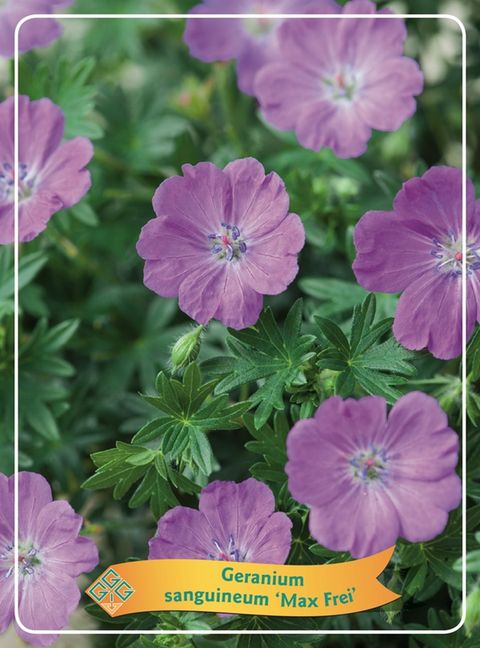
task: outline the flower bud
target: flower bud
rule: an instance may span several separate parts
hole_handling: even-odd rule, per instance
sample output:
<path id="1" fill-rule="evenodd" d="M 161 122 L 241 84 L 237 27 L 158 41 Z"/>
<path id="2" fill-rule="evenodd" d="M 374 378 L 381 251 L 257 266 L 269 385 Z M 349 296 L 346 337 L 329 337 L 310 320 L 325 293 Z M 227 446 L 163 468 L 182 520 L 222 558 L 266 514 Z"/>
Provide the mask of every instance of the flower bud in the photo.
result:
<path id="1" fill-rule="evenodd" d="M 187 366 L 197 358 L 200 350 L 201 342 L 201 336 L 204 330 L 204 326 L 200 325 L 179 338 L 174 345 L 171 352 L 171 363 L 173 371 L 175 372 Z"/>

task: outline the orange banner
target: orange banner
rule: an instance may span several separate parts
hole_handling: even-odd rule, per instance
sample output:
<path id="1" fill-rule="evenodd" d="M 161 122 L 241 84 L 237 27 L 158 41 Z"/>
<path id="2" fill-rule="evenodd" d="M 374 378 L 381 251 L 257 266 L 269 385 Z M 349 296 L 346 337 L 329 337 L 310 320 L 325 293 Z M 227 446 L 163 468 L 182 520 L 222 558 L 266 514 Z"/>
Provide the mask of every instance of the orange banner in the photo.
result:
<path id="1" fill-rule="evenodd" d="M 282 565 L 183 559 L 150 560 L 117 564 L 109 567 L 85 592 L 112 617 L 141 612 L 175 610 L 275 616 L 325 616 L 352 613 L 379 607 L 398 599 L 399 595 L 387 589 L 377 579 L 387 565 L 395 547 L 362 559 L 341 563 L 321 565 Z"/>

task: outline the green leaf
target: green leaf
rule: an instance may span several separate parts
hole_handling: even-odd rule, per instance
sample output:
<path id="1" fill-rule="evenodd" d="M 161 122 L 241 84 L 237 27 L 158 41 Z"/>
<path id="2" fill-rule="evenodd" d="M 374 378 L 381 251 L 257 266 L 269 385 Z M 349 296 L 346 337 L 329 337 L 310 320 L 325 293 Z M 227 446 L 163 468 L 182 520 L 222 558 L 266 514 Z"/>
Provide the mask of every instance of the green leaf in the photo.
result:
<path id="1" fill-rule="evenodd" d="M 161 437 L 164 431 L 173 424 L 169 417 L 161 417 L 152 420 L 142 427 L 132 439 L 133 443 L 146 443 Z"/>
<path id="2" fill-rule="evenodd" d="M 329 317 L 342 314 L 353 310 L 354 306 L 366 297 L 368 293 L 362 288 L 353 282 L 349 282 L 336 279 L 318 278 L 304 278 L 299 281 L 300 288 L 304 293 L 321 301 L 322 305 L 321 310 L 323 317 Z"/>
<path id="3" fill-rule="evenodd" d="M 351 330 L 350 343 L 352 354 L 354 355 L 361 340 L 364 340 L 365 336 L 369 332 L 374 321 L 376 310 L 376 302 L 374 294 L 369 294 L 361 305 L 355 306 L 354 310 Z"/>
<path id="4" fill-rule="evenodd" d="M 350 345 L 347 338 L 339 327 L 333 322 L 318 316 L 314 318 L 321 331 L 326 338 L 344 357 L 349 358 L 350 356 Z"/>
<path id="5" fill-rule="evenodd" d="M 352 321 L 349 341 L 337 324 L 327 319 L 316 316 L 314 317 L 329 345 L 318 354 L 316 364 L 319 369 L 327 369 L 338 372 L 335 389 L 338 395 L 345 397 L 353 395 L 358 387 L 368 394 L 383 396 L 392 405 L 403 393 L 395 386 L 405 383 L 407 379 L 416 373 L 416 369 L 410 362 L 415 358 L 415 354 L 405 349 L 391 336 L 382 342 L 383 337 L 391 333 L 392 319 L 388 318 L 375 323 L 376 301 L 374 294 L 369 294 L 362 304 L 355 306 Z"/>
<path id="6" fill-rule="evenodd" d="M 18 276 L 19 290 L 26 287 L 38 274 L 47 262 L 48 258 L 44 251 L 40 251 L 20 257 L 19 262 L 19 271 Z M 0 301 L 8 299 L 12 297 L 14 293 L 14 282 L 13 251 L 11 248 L 3 247 L 1 253 L 5 258 L 5 269 L 0 277 Z"/>
<path id="7" fill-rule="evenodd" d="M 403 585 L 403 592 L 412 597 L 418 591 L 422 589 L 426 579 L 428 571 L 428 566 L 426 562 L 425 562 L 413 567 L 409 570 L 406 578 Z"/>
<path id="8" fill-rule="evenodd" d="M 140 482 L 129 500 L 129 506 L 133 508 L 143 505 L 149 500 L 152 511 L 158 517 L 170 507 L 175 506 L 178 502 L 168 482 L 166 471 L 159 471 L 160 459 L 158 452 L 135 445 L 118 442 L 115 448 L 92 455 L 92 460 L 97 467 L 97 471 L 81 485 L 86 489 L 102 489 L 114 486 L 113 494 L 115 499 L 122 499 L 136 482 Z M 189 480 L 185 478 L 183 483 L 188 484 Z"/>
<path id="9" fill-rule="evenodd" d="M 153 514 L 159 516 L 168 506 L 175 505 L 176 499 L 173 489 L 192 493 L 198 490 L 198 483 L 204 483 L 214 469 L 215 459 L 206 433 L 212 430 L 226 430 L 235 429 L 242 426 L 241 416 L 252 406 L 250 402 L 230 404 L 227 394 L 212 396 L 217 380 L 202 384 L 202 376 L 198 364 L 192 363 L 186 368 L 181 382 L 160 371 L 155 382 L 158 396 L 142 396 L 145 401 L 162 411 L 164 415 L 151 420 L 140 429 L 129 444 L 117 442 L 116 448 L 93 454 L 92 460 L 97 468 L 96 473 L 83 484 L 85 488 L 103 488 L 114 487 L 114 498 L 122 499 L 133 485 L 140 480 L 129 502 L 130 507 L 140 506 L 149 501 Z"/>
<path id="10" fill-rule="evenodd" d="M 245 425 L 250 433 L 254 440 L 246 443 L 245 447 L 249 451 L 263 456 L 264 461 L 255 464 L 251 467 L 250 471 L 253 476 L 266 481 L 285 483 L 287 478 L 284 467 L 287 460 L 286 447 L 286 438 L 291 427 L 285 413 L 282 411 L 275 413 L 273 420 L 273 426 L 268 424 L 258 427 L 252 415 L 247 413 L 244 417 Z"/>
<path id="11" fill-rule="evenodd" d="M 21 438 L 30 440 L 30 446 L 44 450 L 47 454 L 54 448 L 58 448 L 62 445 L 61 418 L 68 411 L 70 406 L 68 401 L 69 393 L 65 379 L 75 375 L 74 367 L 59 355 L 74 336 L 78 328 L 79 320 L 68 320 L 49 328 L 46 318 L 41 319 L 30 333 L 20 329 L 19 374 L 19 391 L 20 413 L 19 424 Z M 13 423 L 9 422 L 13 385 L 13 365 L 9 362 L 5 371 L 0 372 L 0 394 L 3 400 L 2 405 L 3 420 L 0 419 L 0 426 L 11 427 Z M 21 451 L 28 452 L 25 444 Z"/>
<path id="12" fill-rule="evenodd" d="M 427 548 L 425 553 L 428 561 L 435 574 L 444 582 L 449 584 L 454 588 L 458 590 L 462 590 L 461 574 L 454 569 L 454 562 L 450 559 L 438 557 L 434 552 Z"/>
<path id="13" fill-rule="evenodd" d="M 205 434 L 195 429 L 190 429 L 190 447 L 193 461 L 207 478 L 213 471 L 213 462 L 214 458 L 210 444 Z"/>
<path id="14" fill-rule="evenodd" d="M 398 344 L 395 339 L 391 337 L 385 342 L 367 350 L 359 359 L 355 359 L 355 365 L 364 367 L 369 369 L 397 373 L 406 376 L 413 376 L 416 372 L 416 368 L 409 362 L 415 358 L 415 354 Z"/>
<path id="15" fill-rule="evenodd" d="M 278 325 L 270 309 L 266 308 L 255 326 L 241 331 L 230 330 L 230 337 L 226 340 L 232 355 L 229 362 L 222 362 L 226 374 L 216 387 L 216 393 L 229 392 L 242 385 L 262 380 L 263 384 L 259 386 L 250 399 L 252 406 L 257 406 L 254 418 L 255 427 L 261 428 L 266 422 L 274 409 L 281 410 L 284 406 L 284 393 L 297 378 L 300 370 L 309 363 L 314 354 L 311 351 L 314 340 L 313 336 L 301 335 L 301 323 L 302 303 L 299 299 L 291 308 L 286 318 L 283 331 Z"/>
<path id="16" fill-rule="evenodd" d="M 59 430 L 55 419 L 52 414 L 50 409 L 39 399 L 30 400 L 26 408 L 26 420 L 35 431 L 47 440 L 54 441 L 59 439 Z"/>
<path id="17" fill-rule="evenodd" d="M 480 326 L 477 326 L 469 342 L 467 349 L 467 364 L 470 374 L 469 379 L 473 382 L 480 380 Z"/>
<path id="18" fill-rule="evenodd" d="M 352 373 L 355 379 L 363 388 L 368 394 L 383 396 L 389 404 L 394 404 L 399 397 L 403 394 L 400 391 L 391 386 L 392 378 L 380 372 L 373 371 L 367 368 L 356 366 L 352 367 Z"/>
<path id="19" fill-rule="evenodd" d="M 59 55 L 57 50 L 55 57 L 50 60 L 40 60 L 35 53 L 31 53 L 20 61 L 20 93 L 28 95 L 32 100 L 48 97 L 63 110 L 66 119 L 65 136 L 68 139 L 81 135 L 93 139 L 101 137 L 103 133 L 103 129 L 92 117 L 95 104 L 96 88 L 88 83 L 96 64 L 95 58 L 88 58 L 73 62 L 63 55 Z"/>

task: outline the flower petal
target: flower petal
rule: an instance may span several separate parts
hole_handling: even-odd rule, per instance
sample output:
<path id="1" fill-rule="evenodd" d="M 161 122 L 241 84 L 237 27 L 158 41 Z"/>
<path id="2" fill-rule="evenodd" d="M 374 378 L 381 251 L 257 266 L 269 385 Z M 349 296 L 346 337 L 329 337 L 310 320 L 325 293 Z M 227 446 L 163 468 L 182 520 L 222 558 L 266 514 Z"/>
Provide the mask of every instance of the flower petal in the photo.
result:
<path id="1" fill-rule="evenodd" d="M 197 233 L 193 233 L 186 224 L 164 216 L 160 216 L 149 221 L 143 227 L 136 248 L 139 255 L 146 260 L 162 260 L 171 258 L 194 259 L 204 259 L 210 255 L 210 243 L 207 236 L 199 238 Z"/>
<path id="2" fill-rule="evenodd" d="M 462 323 L 461 300 L 461 280 L 446 273 L 433 270 L 412 283 L 402 294 L 398 303 L 393 328 L 394 335 L 400 343 L 408 349 L 419 350 L 427 347 L 435 357 L 446 360 L 458 357 L 461 353 L 461 329 Z M 476 318 L 476 303 L 470 285 L 467 300 L 468 310 L 467 339 L 471 336 Z"/>
<path id="3" fill-rule="evenodd" d="M 84 573 L 89 573 L 99 564 L 99 553 L 95 544 L 92 539 L 82 536 L 70 541 L 46 549 L 42 548 L 42 555 L 48 562 L 49 568 L 56 571 L 59 571 L 71 577 L 77 577 Z"/>
<path id="4" fill-rule="evenodd" d="M 322 506 L 335 499 L 343 492 L 355 487 L 350 472 L 350 461 L 354 454 L 369 447 L 383 438 L 387 416 L 385 399 L 378 397 L 366 397 L 356 401 L 352 399 L 343 400 L 339 397 L 332 397 L 322 403 L 318 409 L 314 419 L 301 420 L 294 425 L 287 438 L 287 448 L 288 462 L 285 469 L 289 478 L 289 489 L 295 499 L 302 503 L 317 507 Z"/>
<path id="5" fill-rule="evenodd" d="M 393 480 L 402 479 L 425 481 L 437 480 L 451 474 L 458 462 L 459 440 L 458 436 L 448 425 L 448 418 L 436 399 L 420 392 L 411 392 L 398 400 L 390 412 L 385 435 L 385 447 L 388 455 L 392 457 L 390 472 Z"/>
<path id="6" fill-rule="evenodd" d="M 12 478 L 8 478 L 0 472 L 0 501 L 1 505 L 0 510 L 0 554 L 3 548 L 13 543 L 14 533 L 14 487 Z"/>
<path id="7" fill-rule="evenodd" d="M 309 521 L 310 532 L 319 544 L 333 551 L 349 551 L 354 558 L 361 558 L 386 549 L 394 545 L 399 535 L 400 527 L 397 512 L 382 487 L 364 489 L 358 486 L 339 494 L 337 499 L 326 506 L 312 508 Z"/>
<path id="8" fill-rule="evenodd" d="M 7 571 L 3 569 L 0 569 L 0 581 L 1 585 L 0 590 L 0 635 L 6 632 L 12 621 L 14 616 L 14 577 L 12 573 L 7 577 Z"/>
<path id="9" fill-rule="evenodd" d="M 289 434 L 287 440 L 287 447 L 288 461 L 285 468 L 288 478 L 288 484 L 290 492 L 297 501 L 312 506 L 322 506 L 336 499 L 341 491 L 350 489 L 352 482 L 347 472 L 348 460 L 341 448 L 337 446 L 335 438 L 328 439 L 328 434 L 322 435 L 323 430 L 314 419 L 306 419 L 296 423 Z"/>
<path id="10" fill-rule="evenodd" d="M 245 158 L 229 163 L 223 171 L 230 181 L 232 189 L 232 203 L 229 223 L 239 227 L 243 238 L 247 240 L 247 245 L 252 241 L 274 230 L 281 223 L 288 213 L 289 197 L 282 180 L 274 171 L 266 176 L 264 166 L 254 158 Z"/>
<path id="11" fill-rule="evenodd" d="M 216 481 L 212 482 L 202 490 L 199 503 L 199 509 L 208 521 L 216 538 L 221 545 L 228 546 L 228 541 L 231 536 L 235 539 L 236 545 L 248 550 L 257 538 L 259 531 L 275 510 L 275 502 L 273 494 L 266 485 L 254 479 L 250 478 L 238 484 L 234 482 Z"/>
<path id="12" fill-rule="evenodd" d="M 183 506 L 177 506 L 170 510 L 159 520 L 156 534 L 149 542 L 149 559 L 183 558 L 200 559 L 207 559 L 210 552 L 214 551 L 211 528 L 204 515 L 199 511 Z"/>
<path id="13" fill-rule="evenodd" d="M 260 40 L 252 38 L 246 38 L 242 49 L 237 56 L 237 80 L 239 89 L 246 94 L 254 96 L 255 92 L 255 81 L 259 72 L 266 65 L 273 60 L 276 49 L 273 37 L 268 38 L 264 40 Z"/>
<path id="14" fill-rule="evenodd" d="M 305 242 L 305 231 L 301 219 L 295 214 L 289 214 L 276 229 L 269 233 L 254 239 L 249 246 L 241 267 L 242 276 L 251 288 L 259 293 L 271 295 L 283 292 L 294 279 L 298 272 L 297 254 L 301 251 Z"/>
<path id="15" fill-rule="evenodd" d="M 46 189 L 35 191 L 35 195 L 19 204 L 19 238 L 21 242 L 27 242 L 33 239 L 41 232 L 46 229 L 48 223 L 51 217 L 63 208 L 63 203 L 54 191 Z"/>
<path id="16" fill-rule="evenodd" d="M 217 262 L 211 258 L 195 269 L 189 268 L 189 272 L 185 273 L 178 290 L 179 305 L 180 309 L 200 324 L 206 325 L 215 315 L 224 296 L 228 273 L 228 269 L 225 263 Z"/>
<path id="17" fill-rule="evenodd" d="M 20 590 L 19 611 L 19 618 L 23 625 L 32 630 L 60 630 L 68 626 L 70 616 L 77 606 L 80 600 L 80 591 L 74 579 L 56 571 L 43 570 L 40 577 L 32 579 L 24 579 Z M 17 634 L 29 643 L 40 646 L 48 646 L 52 644 L 56 636 L 52 635 L 32 635 L 17 627 Z"/>
<path id="18" fill-rule="evenodd" d="M 54 153 L 59 146 L 64 134 L 64 112 L 49 99 L 42 99 L 31 102 L 27 96 L 20 96 L 19 101 L 19 161 L 32 167 L 36 172 L 43 169 L 50 156 Z M 13 112 L 13 101 L 10 106 Z"/>
<path id="19" fill-rule="evenodd" d="M 41 191 L 42 187 L 53 189 L 63 204 L 63 208 L 68 208 L 79 202 L 91 187 L 91 179 L 90 174 L 85 168 L 93 156 L 93 145 L 87 138 L 78 137 L 61 144 L 55 152 L 51 155 L 39 176 L 38 187 Z"/>
<path id="20" fill-rule="evenodd" d="M 274 126 L 282 130 L 290 130 L 296 127 L 300 111 L 321 100 L 318 84 L 310 73 L 290 63 L 274 62 L 262 68 L 255 78 L 255 94 L 261 106 L 262 111 L 267 121 Z"/>
<path id="21" fill-rule="evenodd" d="M 248 550 L 245 560 L 249 562 L 254 562 L 272 564 L 283 564 L 287 560 L 291 547 L 292 538 L 291 533 L 292 523 L 287 515 L 281 512 L 275 512 L 270 516 L 262 527 L 256 532 L 256 537 L 251 539 L 248 544 Z"/>
<path id="22" fill-rule="evenodd" d="M 2 204 L 0 207 L 0 244 L 9 244 L 14 242 L 14 206 L 11 204 Z"/>
<path id="23" fill-rule="evenodd" d="M 239 330 L 246 328 L 255 324 L 258 320 L 263 304 L 263 297 L 244 280 L 243 276 L 243 265 L 241 262 L 232 267 L 227 267 L 225 273 L 225 283 L 219 299 L 218 305 L 214 313 L 213 317 L 221 322 L 226 326 Z"/>
<path id="24" fill-rule="evenodd" d="M 329 101 L 318 101 L 305 108 L 299 113 L 296 131 L 299 142 L 304 146 L 313 150 L 317 151 L 324 147 L 331 148 L 337 157 L 343 158 L 358 157 L 366 151 L 368 142 L 371 136 L 371 128 L 362 119 L 356 110 L 354 105 L 336 105 Z"/>
<path id="25" fill-rule="evenodd" d="M 57 547 L 73 540 L 78 536 L 83 523 L 82 517 L 75 512 L 68 502 L 61 500 L 48 503 L 36 512 L 36 517 L 35 526 L 31 533 L 31 538 L 39 547 L 47 549 L 53 549 Z"/>
<path id="26" fill-rule="evenodd" d="M 237 57 L 245 46 L 247 35 L 242 25 L 242 21 L 235 19 L 193 19 L 187 19 L 187 24 L 184 36 L 184 40 L 189 48 L 191 55 L 205 62 L 224 61 Z M 208 0 L 204 3 L 196 6 L 190 13 L 195 14 L 217 14 L 241 13 L 245 11 L 247 2 L 235 0 Z"/>
<path id="27" fill-rule="evenodd" d="M 417 63 L 412 59 L 404 57 L 397 57 L 390 60 L 378 59 L 375 72 L 370 71 L 366 83 L 362 86 L 359 98 L 355 103 L 358 114 L 367 125 L 378 130 L 387 131 L 394 131 L 400 128 L 403 123 L 415 114 L 417 106 L 414 97 L 422 93 L 423 87 L 423 76 Z M 391 20 L 383 22 L 396 22 Z"/>
<path id="28" fill-rule="evenodd" d="M 441 480 L 430 481 L 406 480 L 408 479 L 395 480 L 388 492 L 391 500 L 399 512 L 401 526 L 400 535 L 411 542 L 425 542 L 431 540 L 443 532 L 448 522 L 448 512 L 458 507 L 461 500 L 461 481 L 457 474 L 452 473 Z"/>
<path id="29" fill-rule="evenodd" d="M 366 213 L 356 225 L 354 239 L 357 255 L 353 265 L 353 270 L 359 284 L 367 290 L 394 293 L 403 290 L 416 280 L 424 276 L 427 271 L 432 272 L 436 262 L 431 253 L 435 244 L 422 232 L 422 223 L 415 221 L 405 221 L 392 212 L 371 211 Z"/>
<path id="30" fill-rule="evenodd" d="M 158 188 L 153 199 L 153 206 L 157 216 L 167 216 L 188 228 L 192 232 L 200 232 L 207 238 L 209 234 L 217 232 L 222 221 L 229 222 L 231 195 L 230 183 L 224 172 L 210 162 L 203 162 L 194 166 L 185 164 L 182 168 L 184 176 L 176 176 L 166 179 Z"/>
<path id="31" fill-rule="evenodd" d="M 452 231 L 457 239 L 461 231 L 462 215 L 462 174 L 460 169 L 443 166 L 431 167 L 422 177 L 411 179 L 404 184 L 401 191 L 397 195 L 394 202 L 394 210 L 402 218 L 409 220 L 413 218 L 429 225 L 441 237 L 447 236 Z M 475 215 L 475 199 L 473 183 L 468 178 L 467 183 L 467 216 L 468 222 L 473 222 Z"/>
<path id="32" fill-rule="evenodd" d="M 149 289 L 163 297 L 174 297 L 178 295 L 180 286 L 183 280 L 189 277 L 192 272 L 198 271 L 207 264 L 203 261 L 200 263 L 192 265 L 192 259 L 183 257 L 178 259 L 168 258 L 160 261 L 152 260 L 146 261 L 144 271 L 144 283 Z"/>
<path id="33" fill-rule="evenodd" d="M 14 97 L 9 97 L 4 101 L 0 103 L 0 150 L 2 153 L 1 163 L 7 162 L 13 166 L 14 156 Z M 2 43 L 2 28 L 3 22 L 0 18 L 0 43 Z M 21 103 L 25 103 L 25 97 L 19 97 L 19 108 Z M 2 47 L 0 44 L 0 57 L 2 54 Z"/>
<path id="34" fill-rule="evenodd" d="M 18 476 L 19 482 L 19 533 L 20 539 L 26 539 L 30 537 L 35 533 L 37 516 L 44 506 L 52 502 L 52 492 L 50 486 L 45 478 L 39 474 L 31 472 L 20 472 Z M 10 477 L 13 493 L 14 476 Z"/>
<path id="35" fill-rule="evenodd" d="M 348 58 L 355 67 L 369 71 L 386 63 L 390 58 L 402 56 L 407 33 L 405 22 L 399 19 L 388 19 L 373 18 L 369 20 L 364 18 L 356 20 L 352 19 L 339 21 L 344 51 L 348 52 Z M 357 13 L 364 14 L 389 14 L 393 13 L 390 9 L 386 8 L 377 12 L 375 3 L 368 0 L 353 0 L 343 7 L 342 13 L 347 14 Z"/>

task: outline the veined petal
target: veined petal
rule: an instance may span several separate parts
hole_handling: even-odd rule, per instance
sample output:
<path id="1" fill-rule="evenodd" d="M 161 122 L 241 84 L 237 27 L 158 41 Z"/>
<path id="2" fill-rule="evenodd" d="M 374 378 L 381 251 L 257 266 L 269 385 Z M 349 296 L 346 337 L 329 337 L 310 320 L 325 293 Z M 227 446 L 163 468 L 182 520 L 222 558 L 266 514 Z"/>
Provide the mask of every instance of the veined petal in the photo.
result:
<path id="1" fill-rule="evenodd" d="M 394 293 L 405 289 L 414 281 L 422 277 L 428 272 L 432 273 L 436 262 L 432 254 L 434 243 L 422 232 L 422 224 L 415 221 L 406 222 L 393 212 L 370 211 L 366 213 L 356 225 L 354 239 L 357 255 L 353 264 L 353 270 L 359 284 L 367 290 Z"/>
<path id="2" fill-rule="evenodd" d="M 461 300 L 461 282 L 459 277 L 433 270 L 412 283 L 402 294 L 398 303 L 393 328 L 394 335 L 400 343 L 408 349 L 419 350 L 427 347 L 435 357 L 446 360 L 458 357 L 461 353 L 461 329 L 462 323 Z M 476 303 L 469 285 L 467 304 L 468 308 L 467 333 L 467 340 L 472 333 L 476 317 Z"/>
<path id="3" fill-rule="evenodd" d="M 167 512 L 159 521 L 156 534 L 149 542 L 149 559 L 181 558 L 202 559 L 207 559 L 209 551 L 213 552 L 215 547 L 212 542 L 212 532 L 207 520 L 201 512 L 187 507 L 177 506 Z"/>
<path id="4" fill-rule="evenodd" d="M 78 137 L 61 144 L 58 148 L 50 157 L 39 175 L 38 188 L 54 188 L 55 192 L 63 204 L 63 208 L 68 208 L 79 202 L 91 187 L 91 179 L 90 174 L 85 168 L 93 156 L 93 146 L 89 139 Z"/>
<path id="5" fill-rule="evenodd" d="M 225 283 L 214 316 L 226 326 L 239 330 L 254 325 L 258 320 L 263 304 L 263 299 L 262 295 L 250 286 L 244 279 L 242 275 L 242 268 L 238 266 L 231 268 L 227 268 L 225 272 Z"/>
<path id="6" fill-rule="evenodd" d="M 403 479 L 394 481 L 388 493 L 392 503 L 400 513 L 401 527 L 400 535 L 411 542 L 425 542 L 431 540 L 443 532 L 448 522 L 448 512 L 458 507 L 461 501 L 461 480 L 455 473 L 451 473 L 440 480 L 432 481 L 423 481 Z"/>
<path id="7" fill-rule="evenodd" d="M 230 163 L 225 167 L 224 172 L 230 180 L 232 189 L 232 203 L 230 219 L 230 223 L 240 227 L 244 238 L 249 242 L 254 242 L 277 228 L 287 215 L 289 204 L 289 197 L 282 180 L 274 171 L 266 176 L 264 166 L 254 158 L 244 158 Z"/>

